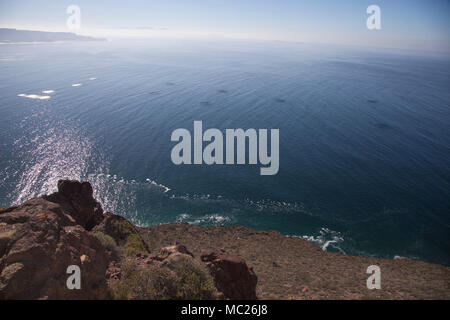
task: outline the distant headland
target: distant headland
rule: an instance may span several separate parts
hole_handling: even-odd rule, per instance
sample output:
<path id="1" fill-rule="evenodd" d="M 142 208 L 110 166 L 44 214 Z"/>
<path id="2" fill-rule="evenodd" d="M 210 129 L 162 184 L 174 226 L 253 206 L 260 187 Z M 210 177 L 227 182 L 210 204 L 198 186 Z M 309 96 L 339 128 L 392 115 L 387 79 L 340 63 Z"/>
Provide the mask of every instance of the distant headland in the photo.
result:
<path id="1" fill-rule="evenodd" d="M 28 43 L 49 42 L 72 41 L 107 41 L 103 38 L 96 38 L 87 36 L 83 36 L 68 32 L 50 32 L 42 31 L 20 30 L 15 29 L 11 28 L 0 28 L 0 43 L 4 44 L 7 43 Z"/>

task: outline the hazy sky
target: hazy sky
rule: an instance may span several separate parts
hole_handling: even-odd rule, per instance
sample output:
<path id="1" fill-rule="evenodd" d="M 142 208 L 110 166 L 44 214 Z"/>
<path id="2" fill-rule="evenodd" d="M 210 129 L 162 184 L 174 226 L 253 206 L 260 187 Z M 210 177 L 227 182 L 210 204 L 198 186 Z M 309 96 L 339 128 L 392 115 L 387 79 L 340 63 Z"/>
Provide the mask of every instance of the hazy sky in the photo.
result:
<path id="1" fill-rule="evenodd" d="M 66 22 L 69 16 L 66 12 L 67 7 L 73 3 L 81 8 L 81 29 L 78 33 L 92 35 L 115 36 L 202 37 L 251 38 L 258 39 L 354 44 L 437 51 L 450 51 L 450 0 L 248 0 L 89 0 L 38 0 L 0 0 L 0 26 L 55 31 L 67 31 Z M 366 26 L 367 17 L 366 8 L 372 4 L 378 5 L 381 9 L 381 30 L 369 31 Z"/>

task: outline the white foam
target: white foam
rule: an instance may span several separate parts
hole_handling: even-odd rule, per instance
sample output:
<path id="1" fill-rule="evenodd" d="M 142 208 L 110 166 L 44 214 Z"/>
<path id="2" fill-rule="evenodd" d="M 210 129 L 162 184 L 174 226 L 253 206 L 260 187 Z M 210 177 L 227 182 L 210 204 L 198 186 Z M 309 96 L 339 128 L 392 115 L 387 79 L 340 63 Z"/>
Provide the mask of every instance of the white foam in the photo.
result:
<path id="1" fill-rule="evenodd" d="M 91 81 L 96 80 L 98 78 L 92 77 L 88 79 Z"/>
<path id="2" fill-rule="evenodd" d="M 42 93 L 47 94 L 51 94 L 55 92 L 54 90 L 43 90 Z"/>
<path id="3" fill-rule="evenodd" d="M 188 218 L 189 220 L 191 216 L 190 215 L 186 213 L 181 213 L 183 214 L 178 215 L 176 219 L 177 222 L 184 222 L 188 220 Z"/>
<path id="4" fill-rule="evenodd" d="M 28 98 L 30 99 L 34 99 L 45 100 L 52 98 L 50 96 L 46 95 L 29 94 L 19 94 L 16 96 Z"/>
<path id="5" fill-rule="evenodd" d="M 210 214 L 199 216 L 201 217 L 196 217 L 186 213 L 181 213 L 183 214 L 178 215 L 176 219 L 177 222 L 186 222 L 190 224 L 199 225 L 221 225 L 228 224 L 233 221 L 231 217 L 215 213 L 214 214 Z"/>
<path id="6" fill-rule="evenodd" d="M 339 247 L 339 243 L 344 242 L 344 239 L 339 232 L 334 231 L 327 228 L 321 228 L 318 236 L 302 235 L 304 236 L 293 236 L 296 237 L 302 238 L 310 242 L 316 243 L 323 251 L 327 251 L 330 246 L 336 249 L 342 253 L 345 254 L 344 250 Z"/>
<path id="7" fill-rule="evenodd" d="M 148 178 L 147 177 L 146 181 L 155 186 L 162 188 L 164 191 L 164 193 L 166 193 L 171 190 L 171 189 L 166 186 L 162 184 L 157 183 L 157 182 L 152 180 Z"/>
<path id="8" fill-rule="evenodd" d="M 78 87 L 83 85 L 80 83 L 75 83 L 77 84 L 72 84 L 72 87 Z"/>

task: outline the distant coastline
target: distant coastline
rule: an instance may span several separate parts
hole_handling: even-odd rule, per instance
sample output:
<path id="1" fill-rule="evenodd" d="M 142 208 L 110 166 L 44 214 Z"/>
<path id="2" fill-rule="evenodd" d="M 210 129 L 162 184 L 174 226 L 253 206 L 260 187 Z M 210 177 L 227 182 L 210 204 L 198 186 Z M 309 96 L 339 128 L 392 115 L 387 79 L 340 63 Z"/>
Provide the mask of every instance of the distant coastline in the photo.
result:
<path id="1" fill-rule="evenodd" d="M 83 36 L 68 32 L 53 32 L 41 31 L 21 30 L 10 28 L 0 28 L 0 44 L 16 44 L 37 43 L 60 42 L 87 41 L 108 41 L 104 38 L 96 38 L 87 36 Z"/>

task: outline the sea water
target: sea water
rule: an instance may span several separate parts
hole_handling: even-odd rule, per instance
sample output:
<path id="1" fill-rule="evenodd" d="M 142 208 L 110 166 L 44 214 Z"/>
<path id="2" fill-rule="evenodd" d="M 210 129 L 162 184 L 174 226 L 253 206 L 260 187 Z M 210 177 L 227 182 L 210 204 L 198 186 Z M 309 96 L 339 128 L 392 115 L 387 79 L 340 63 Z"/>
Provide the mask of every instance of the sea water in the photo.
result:
<path id="1" fill-rule="evenodd" d="M 317 243 L 324 250 L 381 257 L 408 257 L 450 265 L 450 59 L 445 56 L 430 56 L 417 53 L 280 42 L 172 41 L 149 40 L 88 43 L 0 45 L 0 206 L 4 207 L 20 203 L 33 197 L 55 191 L 57 179 L 67 178 L 89 180 L 104 209 L 124 216 L 136 224 L 143 226 L 172 222 L 186 222 L 201 225 L 242 225 L 258 229 L 271 229 Z M 262 177 L 259 165 L 175 165 L 171 160 L 171 133 L 178 128 L 192 128 L 195 120 L 202 121 L 204 128 L 279 129 L 279 173 Z"/>

